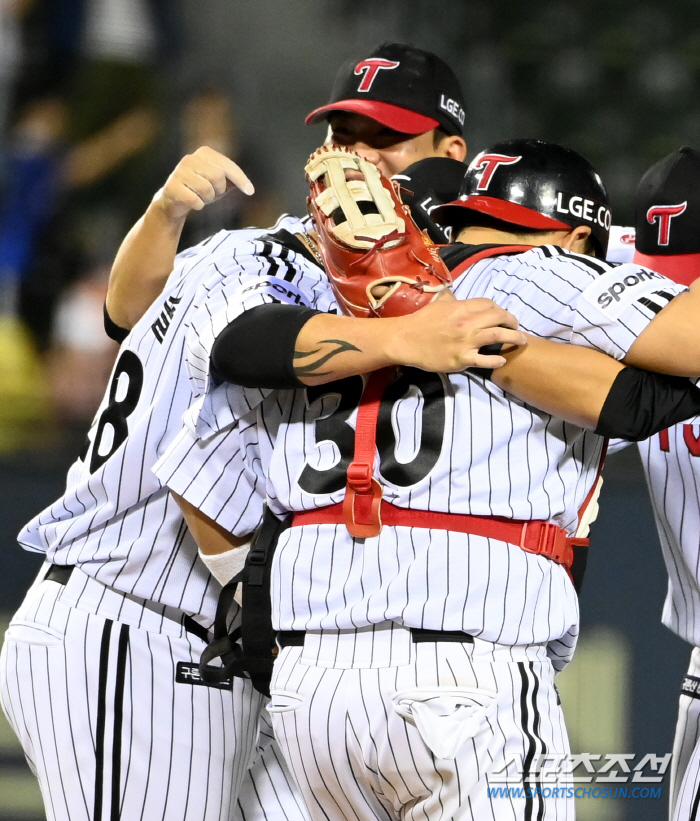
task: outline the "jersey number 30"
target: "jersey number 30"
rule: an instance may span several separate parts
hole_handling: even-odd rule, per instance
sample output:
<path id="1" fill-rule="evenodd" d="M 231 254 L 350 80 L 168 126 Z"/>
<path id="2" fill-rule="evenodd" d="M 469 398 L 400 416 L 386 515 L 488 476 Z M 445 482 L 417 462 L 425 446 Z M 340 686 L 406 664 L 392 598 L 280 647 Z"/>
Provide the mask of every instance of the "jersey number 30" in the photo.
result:
<path id="1" fill-rule="evenodd" d="M 383 478 L 397 486 L 406 487 L 416 484 L 425 478 L 436 464 L 441 452 L 445 425 L 445 390 L 440 375 L 406 367 L 399 378 L 386 388 L 380 406 L 377 424 L 377 447 L 379 455 L 379 469 Z M 345 486 L 347 470 L 354 456 L 355 433 L 347 422 L 359 405 L 363 390 L 363 381 L 358 375 L 329 384 L 306 388 L 308 407 L 332 394 L 340 397 L 337 406 L 330 415 L 317 419 L 315 423 L 315 440 L 317 446 L 326 440 L 334 443 L 341 457 L 334 465 L 324 470 L 306 465 L 298 480 L 300 488 L 309 494 L 326 494 L 338 491 Z M 422 397 L 419 428 L 417 421 L 413 423 L 414 430 L 420 430 L 420 441 L 415 443 L 412 458 L 406 461 L 397 459 L 398 442 L 395 429 L 398 425 L 398 406 L 402 399 L 411 394 Z"/>
<path id="2" fill-rule="evenodd" d="M 126 439 L 128 435 L 127 419 L 135 409 L 140 396 L 143 384 L 143 367 L 137 355 L 129 350 L 124 350 L 118 358 L 109 388 L 108 403 L 98 419 L 90 463 L 90 473 L 94 473 L 109 459 Z M 111 434 L 111 442 L 107 439 Z"/>

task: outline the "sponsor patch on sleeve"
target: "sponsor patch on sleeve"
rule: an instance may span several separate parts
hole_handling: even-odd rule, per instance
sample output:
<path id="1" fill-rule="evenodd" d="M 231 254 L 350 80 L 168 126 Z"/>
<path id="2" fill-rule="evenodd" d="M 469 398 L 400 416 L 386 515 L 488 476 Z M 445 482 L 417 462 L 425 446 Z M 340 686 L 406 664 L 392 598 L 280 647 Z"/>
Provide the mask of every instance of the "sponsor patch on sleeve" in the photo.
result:
<path id="1" fill-rule="evenodd" d="M 239 300 L 245 304 L 247 300 L 262 295 L 269 297 L 273 302 L 277 302 L 308 307 L 308 300 L 296 286 L 286 280 L 271 276 L 262 276 L 257 279 L 245 283 L 241 286 L 236 295 Z M 257 298 L 254 303 L 260 304 Z"/>
<path id="2" fill-rule="evenodd" d="M 648 269 L 630 264 L 625 264 L 612 269 L 594 281 L 582 292 L 581 297 L 611 320 L 617 320 L 630 305 L 637 301 L 656 312 L 666 305 L 670 299 L 679 292 L 678 287 L 662 275 Z"/>

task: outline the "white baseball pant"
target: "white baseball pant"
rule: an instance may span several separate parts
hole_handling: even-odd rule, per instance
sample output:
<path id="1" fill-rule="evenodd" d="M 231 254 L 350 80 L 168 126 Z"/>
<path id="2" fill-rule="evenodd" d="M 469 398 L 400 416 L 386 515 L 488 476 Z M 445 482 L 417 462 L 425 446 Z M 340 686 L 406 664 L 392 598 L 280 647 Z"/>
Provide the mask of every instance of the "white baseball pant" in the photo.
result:
<path id="1" fill-rule="evenodd" d="M 119 818 L 173 821 L 229 821 L 244 811 L 245 820 L 305 821 L 299 799 L 270 746 L 249 770 L 257 754 L 258 720 L 265 701 L 246 679 L 234 678 L 229 687 L 208 687 L 199 680 L 197 664 L 205 642 L 183 628 L 181 613 L 110 590 L 75 568 L 66 585 L 38 578 L 10 623 L 0 659 L 0 701 L 39 782 L 49 821 L 108 821 Z M 264 793 L 253 788 L 255 781 L 267 786 Z M 258 794 L 267 800 L 262 808 Z"/>
<path id="2" fill-rule="evenodd" d="M 255 762 L 244 778 L 240 789 L 234 821 L 309 821 L 309 816 L 298 789 L 291 776 L 275 739 L 267 710 L 263 710 L 260 717 L 258 755 Z"/>
<path id="3" fill-rule="evenodd" d="M 269 711 L 278 740 L 314 821 L 374 821 L 381 819 L 416 821 L 447 819 L 521 821 L 540 819 L 574 819 L 573 797 L 564 789 L 540 788 L 531 767 L 540 755 L 568 756 L 569 745 L 546 646 L 506 647 L 475 639 L 473 644 L 448 641 L 413 642 L 409 631 L 390 622 L 354 631 L 306 633 L 303 646 L 283 647 L 274 668 Z M 509 794 L 494 793 L 490 777 L 505 770 L 512 778 Z M 523 775 L 518 776 L 518 759 L 533 779 L 527 794 Z"/>
<path id="4" fill-rule="evenodd" d="M 694 648 L 691 654 L 690 662 L 679 700 L 679 710 L 675 733 L 671 771 L 670 802 L 670 818 L 676 820 L 697 818 L 700 801 L 700 649 Z"/>

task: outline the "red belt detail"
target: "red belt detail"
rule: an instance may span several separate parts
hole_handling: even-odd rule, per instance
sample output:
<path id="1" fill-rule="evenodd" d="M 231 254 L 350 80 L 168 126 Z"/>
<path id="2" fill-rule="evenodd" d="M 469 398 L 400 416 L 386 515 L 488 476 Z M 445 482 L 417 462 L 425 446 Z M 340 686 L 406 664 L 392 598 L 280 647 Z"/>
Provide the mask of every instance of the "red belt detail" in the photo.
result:
<path id="1" fill-rule="evenodd" d="M 522 521 L 497 518 L 435 512 L 397 507 L 386 501 L 377 499 L 372 501 L 372 508 L 376 507 L 377 520 L 381 530 L 381 525 L 415 527 L 444 530 L 492 538 L 518 546 L 526 552 L 544 556 L 570 569 L 573 559 L 573 546 L 588 546 L 588 539 L 569 538 L 564 529 L 550 522 L 542 521 Z M 294 513 L 292 526 L 348 523 L 344 511 L 345 502 L 318 509 Z"/>

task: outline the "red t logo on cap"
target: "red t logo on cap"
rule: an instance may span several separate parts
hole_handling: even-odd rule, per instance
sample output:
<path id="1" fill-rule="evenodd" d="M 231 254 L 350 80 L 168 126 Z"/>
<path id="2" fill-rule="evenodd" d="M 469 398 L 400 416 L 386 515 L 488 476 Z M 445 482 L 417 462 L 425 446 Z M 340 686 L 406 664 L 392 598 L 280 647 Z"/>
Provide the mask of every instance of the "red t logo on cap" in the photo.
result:
<path id="1" fill-rule="evenodd" d="M 493 175 L 498 166 L 503 164 L 508 165 L 516 163 L 523 158 L 520 156 L 513 156 L 493 154 L 488 154 L 483 156 L 476 162 L 475 167 L 483 169 L 479 182 L 476 188 L 477 191 L 483 191 L 487 190 Z"/>
<path id="2" fill-rule="evenodd" d="M 360 93 L 369 91 L 377 74 L 380 69 L 393 69 L 399 66 L 401 62 L 388 60 L 377 58 L 372 58 L 362 61 L 357 64 L 354 70 L 354 75 L 359 75 L 365 73 L 357 89 Z"/>
<path id="3" fill-rule="evenodd" d="M 685 211 L 687 207 L 687 201 L 680 204 L 664 206 L 660 205 L 650 207 L 647 212 L 646 217 L 648 223 L 653 224 L 658 216 L 659 222 L 658 241 L 658 245 L 665 246 L 669 245 L 671 219 Z"/>

